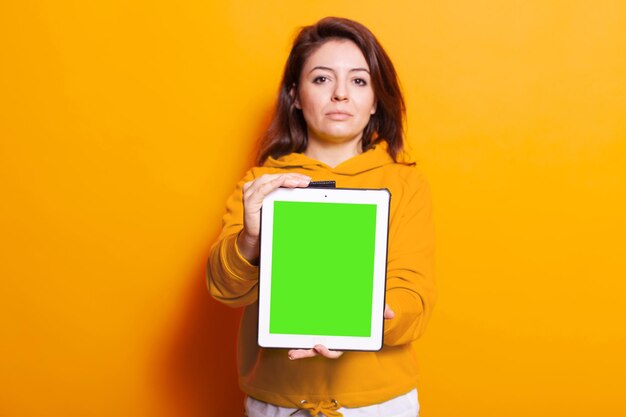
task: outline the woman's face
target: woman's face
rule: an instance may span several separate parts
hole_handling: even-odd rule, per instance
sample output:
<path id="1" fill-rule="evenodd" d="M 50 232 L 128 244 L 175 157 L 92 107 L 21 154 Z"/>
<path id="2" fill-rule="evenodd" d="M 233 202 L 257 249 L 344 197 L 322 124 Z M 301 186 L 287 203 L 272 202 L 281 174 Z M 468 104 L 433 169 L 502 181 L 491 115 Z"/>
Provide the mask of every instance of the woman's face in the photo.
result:
<path id="1" fill-rule="evenodd" d="M 329 143 L 357 142 L 361 140 L 363 131 L 376 108 L 376 102 L 371 84 L 369 67 L 361 51 L 351 40 L 330 40 L 324 44 L 308 58 L 303 67 L 295 99 L 295 106 L 302 110 L 307 126 L 308 140 Z"/>

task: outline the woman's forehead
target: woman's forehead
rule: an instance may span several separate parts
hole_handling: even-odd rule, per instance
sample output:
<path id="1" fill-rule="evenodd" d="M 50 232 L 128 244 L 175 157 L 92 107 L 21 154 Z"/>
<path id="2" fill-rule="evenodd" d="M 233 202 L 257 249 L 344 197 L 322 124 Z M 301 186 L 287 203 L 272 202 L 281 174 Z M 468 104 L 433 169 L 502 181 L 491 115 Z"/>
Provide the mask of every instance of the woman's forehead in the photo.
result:
<path id="1" fill-rule="evenodd" d="M 333 70 L 348 70 L 346 71 L 356 70 L 369 71 L 369 66 L 362 52 L 354 42 L 346 39 L 333 39 L 324 43 L 308 57 L 303 66 L 303 73 L 309 72 L 317 68 Z"/>

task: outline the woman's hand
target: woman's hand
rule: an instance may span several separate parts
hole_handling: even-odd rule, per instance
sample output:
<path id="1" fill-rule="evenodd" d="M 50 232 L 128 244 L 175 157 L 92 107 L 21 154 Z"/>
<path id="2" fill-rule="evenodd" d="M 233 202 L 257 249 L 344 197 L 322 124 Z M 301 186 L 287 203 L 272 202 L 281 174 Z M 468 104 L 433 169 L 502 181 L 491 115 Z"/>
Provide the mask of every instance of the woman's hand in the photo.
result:
<path id="1" fill-rule="evenodd" d="M 280 187 L 296 188 L 297 187 L 307 187 L 312 179 L 305 175 L 294 173 L 287 174 L 267 174 L 253 180 L 244 184 L 243 189 L 244 223 L 244 227 L 237 239 L 236 243 L 240 253 L 249 262 L 254 263 L 258 260 L 259 254 L 260 212 L 263 200 L 269 193 Z"/>
<path id="2" fill-rule="evenodd" d="M 288 351 L 288 356 L 290 360 L 300 359 L 314 357 L 319 355 L 331 359 L 336 359 L 343 355 L 343 351 L 330 350 L 324 346 L 319 344 L 310 349 L 296 349 Z M 395 314 L 391 308 L 385 303 L 385 308 L 383 316 L 387 320 L 395 318 Z"/>

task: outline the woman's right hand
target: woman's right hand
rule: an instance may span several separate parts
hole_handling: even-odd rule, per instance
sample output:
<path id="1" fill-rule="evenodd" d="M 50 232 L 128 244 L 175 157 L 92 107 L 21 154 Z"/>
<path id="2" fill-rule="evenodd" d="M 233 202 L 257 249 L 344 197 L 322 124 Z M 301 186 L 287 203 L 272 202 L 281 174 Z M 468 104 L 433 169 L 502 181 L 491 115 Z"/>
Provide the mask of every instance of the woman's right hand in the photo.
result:
<path id="1" fill-rule="evenodd" d="M 240 253 L 247 260 L 252 263 L 257 263 L 259 255 L 260 213 L 263 200 L 269 193 L 280 187 L 294 188 L 301 187 L 307 187 L 312 179 L 304 174 L 290 173 L 286 174 L 265 174 L 254 180 L 244 184 L 243 189 L 244 223 L 244 227 L 237 239 L 236 243 Z"/>

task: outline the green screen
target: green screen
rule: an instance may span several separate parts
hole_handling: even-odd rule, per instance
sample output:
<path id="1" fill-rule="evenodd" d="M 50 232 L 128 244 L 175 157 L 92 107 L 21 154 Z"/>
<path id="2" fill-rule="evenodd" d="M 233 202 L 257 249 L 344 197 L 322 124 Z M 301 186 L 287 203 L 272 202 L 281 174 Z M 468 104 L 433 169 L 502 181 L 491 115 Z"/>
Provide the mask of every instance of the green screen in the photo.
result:
<path id="1" fill-rule="evenodd" d="M 276 201 L 274 205 L 273 234 L 272 279 L 270 309 L 270 334 L 301 334 L 369 337 L 371 330 L 372 298 L 375 237 L 376 205 L 368 204 L 317 203 Z"/>

